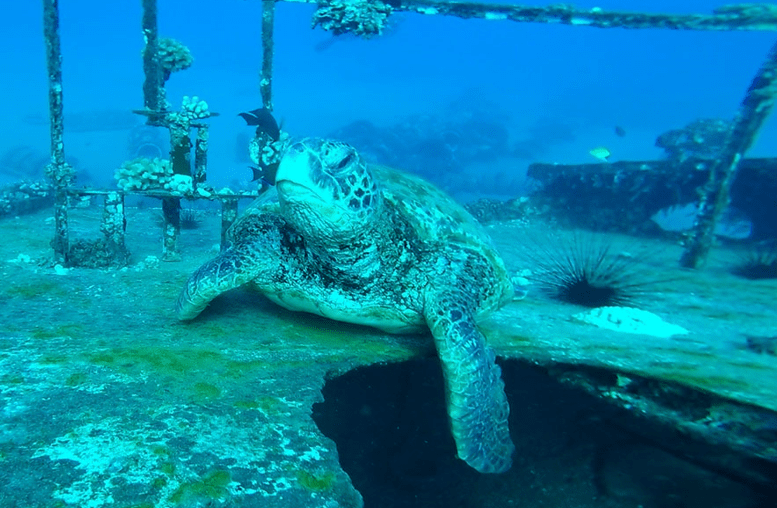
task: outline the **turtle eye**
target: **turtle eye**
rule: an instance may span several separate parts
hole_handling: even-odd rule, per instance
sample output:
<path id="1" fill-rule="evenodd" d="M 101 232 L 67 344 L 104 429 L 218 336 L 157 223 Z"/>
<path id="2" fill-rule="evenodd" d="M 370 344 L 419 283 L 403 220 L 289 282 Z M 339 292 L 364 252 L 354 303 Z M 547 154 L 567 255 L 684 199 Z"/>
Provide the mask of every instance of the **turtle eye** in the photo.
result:
<path id="1" fill-rule="evenodd" d="M 342 158 L 340 162 L 336 165 L 335 169 L 340 170 L 344 169 L 346 167 L 353 161 L 354 155 L 350 153 L 343 158 Z"/>

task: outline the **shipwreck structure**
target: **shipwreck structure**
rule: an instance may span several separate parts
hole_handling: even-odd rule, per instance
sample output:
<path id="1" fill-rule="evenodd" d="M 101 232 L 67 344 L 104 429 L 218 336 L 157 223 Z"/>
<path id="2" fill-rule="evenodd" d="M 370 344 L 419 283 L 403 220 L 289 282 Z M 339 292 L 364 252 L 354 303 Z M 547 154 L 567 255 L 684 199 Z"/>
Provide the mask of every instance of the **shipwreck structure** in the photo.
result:
<path id="1" fill-rule="evenodd" d="M 175 42 L 159 38 L 156 0 L 143 0 L 142 31 L 145 42 L 143 61 L 145 80 L 143 87 L 144 105 L 136 113 L 146 116 L 149 125 L 168 129 L 171 144 L 169 184 L 156 187 L 130 186 L 123 189 L 79 189 L 74 187 L 74 170 L 65 160 L 65 145 L 63 139 L 63 97 L 58 0 L 44 0 L 44 27 L 48 67 L 51 150 L 51 161 L 46 172 L 53 185 L 55 228 L 53 243 L 55 262 L 67 265 L 82 264 L 82 255 L 103 257 L 108 264 L 123 265 L 128 258 L 124 235 L 124 198 L 129 193 L 158 198 L 163 202 L 163 260 L 176 260 L 180 257 L 179 248 L 181 199 L 205 199 L 219 201 L 222 207 L 222 239 L 237 215 L 238 199 L 255 197 L 256 193 L 217 192 L 206 183 L 209 128 L 206 120 L 214 115 L 203 100 L 186 98 L 180 111 L 171 110 L 165 99 L 164 85 L 171 73 L 186 67 L 185 48 L 176 47 Z M 336 34 L 351 33 L 365 37 L 379 35 L 394 11 L 504 21 L 558 24 L 595 28 L 607 28 L 736 31 L 746 30 L 777 31 L 777 7 L 771 4 L 745 4 L 724 6 L 707 15 L 681 15 L 611 12 L 599 8 L 579 9 L 565 3 L 543 7 L 421 0 L 332 0 L 316 2 L 309 0 L 282 0 L 299 3 L 317 3 L 312 23 Z M 730 190 L 741 161 L 771 110 L 777 90 L 777 49 L 776 45 L 755 78 L 727 135 L 725 146 L 717 159 L 706 167 L 704 181 L 698 181 L 700 212 L 681 262 L 683 266 L 694 267 L 702 263 L 711 245 L 715 224 L 730 200 Z M 102 237 L 85 248 L 81 245 L 79 257 L 72 251 L 68 225 L 68 200 L 93 195 L 103 196 L 106 201 Z M 264 109 L 272 110 L 274 20 L 276 0 L 262 0 L 262 64 L 259 86 Z M 194 145 L 194 160 L 190 157 Z"/>

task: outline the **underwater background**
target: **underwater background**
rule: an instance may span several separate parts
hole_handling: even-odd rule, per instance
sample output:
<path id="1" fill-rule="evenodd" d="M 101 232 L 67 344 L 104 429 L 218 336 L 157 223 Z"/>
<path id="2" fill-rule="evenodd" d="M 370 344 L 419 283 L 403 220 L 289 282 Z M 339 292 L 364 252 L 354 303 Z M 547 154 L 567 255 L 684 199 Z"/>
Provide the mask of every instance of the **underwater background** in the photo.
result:
<path id="1" fill-rule="evenodd" d="M 612 153 L 610 161 L 660 158 L 664 153 L 653 145 L 658 135 L 701 118 L 731 118 L 774 38 L 770 33 L 600 29 L 394 13 L 387 34 L 367 41 L 348 35 L 337 38 L 320 29 L 310 30 L 311 5 L 279 3 L 276 16 L 274 113 L 295 136 L 327 135 L 358 121 L 367 121 L 382 130 L 416 125 L 415 135 L 400 139 L 408 151 L 436 153 L 437 145 L 415 147 L 430 129 L 461 125 L 463 117 L 476 120 L 497 131 L 486 164 L 470 160 L 451 168 L 421 159 L 414 164 L 431 172 L 471 170 L 481 175 L 502 175 L 502 182 L 489 182 L 484 191 L 518 190 L 527 165 L 534 161 L 568 163 L 593 162 L 589 151 L 603 145 Z M 142 107 L 140 2 L 61 1 L 61 30 L 66 123 L 67 155 L 77 161 L 82 183 L 111 184 L 114 169 L 125 160 L 129 126 L 143 123 L 126 112 Z M 210 2 L 167 0 L 159 4 L 160 36 L 182 40 L 196 58 L 191 68 L 174 76 L 167 85 L 168 99 L 176 105 L 183 95 L 197 95 L 222 115 L 211 120 L 210 178 L 218 185 L 251 179 L 238 143 L 249 132 L 236 114 L 259 106 L 258 75 L 261 60 L 260 21 L 261 2 L 249 0 Z M 7 2 L 0 24 L 5 77 L 0 83 L 4 106 L 0 155 L 22 145 L 46 156 L 47 100 L 41 13 L 37 2 Z M 647 12 L 708 13 L 720 5 L 713 1 L 663 1 L 599 2 L 581 7 Z M 773 155 L 777 122 L 770 118 L 750 156 Z M 621 127 L 627 135 L 617 136 L 614 128 Z M 465 192 L 465 183 L 454 190 Z"/>
<path id="2" fill-rule="evenodd" d="M 323 136 L 352 143 L 365 159 L 418 173 L 469 206 L 514 274 L 518 297 L 481 325 L 499 360 L 511 409 L 509 425 L 517 449 L 512 470 L 500 475 L 479 474 L 459 460 L 449 431 L 441 369 L 429 335 L 398 336 L 285 310 L 240 288 L 219 296 L 202 316 L 184 325 L 175 318 L 175 299 L 191 274 L 218 252 L 224 211 L 205 200 L 183 204 L 179 262 L 161 261 L 164 218 L 157 198 L 128 196 L 123 212 L 127 251 L 121 267 L 63 266 L 52 260 L 53 219 L 50 204 L 0 218 L 0 508 L 152 508 L 246 507 L 397 508 L 772 508 L 777 507 L 777 249 L 773 159 L 743 162 L 735 195 L 748 209 L 724 212 L 707 266 L 697 271 L 679 268 L 683 237 L 695 218 L 697 180 L 686 181 L 656 202 L 642 193 L 686 161 L 664 134 L 702 121 L 699 132 L 724 132 L 775 41 L 774 31 L 735 32 L 607 29 L 394 13 L 384 35 L 366 40 L 310 28 L 315 4 L 276 3 L 273 113 L 290 137 Z M 165 129 L 149 130 L 135 110 L 143 108 L 141 1 L 60 0 L 66 156 L 77 172 L 76 184 L 116 190 L 116 169 L 135 157 L 168 157 L 169 143 Z M 260 108 L 261 4 L 259 0 L 159 0 L 159 35 L 183 41 L 195 57 L 192 67 L 173 74 L 164 87 L 173 109 L 194 94 L 220 115 L 209 119 L 208 183 L 255 192 L 248 147 L 255 130 L 238 114 Z M 3 114 L 0 130 L 0 187 L 43 178 L 49 158 L 48 92 L 41 4 L 5 1 L 0 18 Z M 709 0 L 612 1 L 575 6 L 637 12 L 710 13 L 722 3 Z M 95 238 L 108 220 L 99 198 L 70 201 L 71 239 Z M 776 157 L 777 119 L 768 117 L 747 159 Z M 651 161 L 620 183 L 598 180 L 633 161 Z M 720 138 L 712 136 L 693 147 L 709 162 L 718 156 Z M 561 190 L 552 187 L 554 166 L 537 166 L 544 182 L 526 176 L 532 163 L 559 164 Z M 575 291 L 580 282 L 606 285 L 600 300 Z M 612 192 L 574 192 L 578 169 L 583 188 Z M 703 183 L 705 171 L 689 172 Z"/>

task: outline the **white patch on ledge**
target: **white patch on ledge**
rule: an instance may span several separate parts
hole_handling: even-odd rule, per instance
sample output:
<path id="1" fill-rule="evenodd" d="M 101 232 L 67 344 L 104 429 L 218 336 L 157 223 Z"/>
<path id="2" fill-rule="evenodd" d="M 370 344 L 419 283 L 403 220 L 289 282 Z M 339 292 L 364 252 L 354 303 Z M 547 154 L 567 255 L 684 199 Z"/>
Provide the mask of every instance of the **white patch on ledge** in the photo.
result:
<path id="1" fill-rule="evenodd" d="M 674 335 L 686 335 L 689 331 L 681 327 L 664 321 L 658 316 L 650 312 L 639 309 L 626 307 L 600 307 L 573 316 L 574 319 L 605 329 L 626 333 L 640 334 L 663 338 L 668 338 Z"/>

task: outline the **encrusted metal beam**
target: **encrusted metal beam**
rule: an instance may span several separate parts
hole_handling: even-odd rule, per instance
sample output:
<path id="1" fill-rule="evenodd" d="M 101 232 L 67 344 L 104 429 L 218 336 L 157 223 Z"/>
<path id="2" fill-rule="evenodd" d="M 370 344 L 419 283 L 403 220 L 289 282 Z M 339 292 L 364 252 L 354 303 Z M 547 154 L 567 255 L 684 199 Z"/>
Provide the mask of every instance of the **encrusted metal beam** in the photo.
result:
<path id="1" fill-rule="evenodd" d="M 697 268 L 704 263 L 713 241 L 715 225 L 730 201 L 730 190 L 739 165 L 748 149 L 752 146 L 758 132 L 772 111 L 777 93 L 777 43 L 772 48 L 767 59 L 753 80 L 741 105 L 722 152 L 710 170 L 708 181 L 700 190 L 699 212 L 696 218 L 692 237 L 688 240 L 680 262 L 681 266 L 688 268 Z"/>
<path id="2" fill-rule="evenodd" d="M 44 0 L 44 32 L 45 38 L 49 91 L 48 95 L 49 101 L 51 152 L 51 161 L 53 165 L 60 167 L 65 164 L 65 159 L 63 137 L 63 104 L 62 73 L 61 64 L 62 60 L 59 31 L 59 21 L 58 0 Z"/>
<path id="3" fill-rule="evenodd" d="M 190 134 L 190 119 L 184 115 L 175 114 L 168 116 L 165 122 L 170 132 L 170 158 L 173 174 L 191 178 L 191 152 L 192 144 Z M 180 234 L 180 221 L 181 199 L 176 197 L 162 199 L 163 217 L 163 261 L 179 261 L 181 257 L 178 248 L 178 238 Z"/>
<path id="4" fill-rule="evenodd" d="M 67 203 L 68 205 L 67 187 L 72 184 L 74 177 L 73 168 L 66 163 L 63 136 L 63 97 L 61 64 L 62 60 L 59 31 L 59 21 L 58 0 L 43 0 L 44 28 L 49 91 L 48 95 L 49 105 L 51 162 L 46 168 L 46 174 L 51 180 L 54 186 L 54 200 L 55 234 L 53 242 L 55 263 L 67 264 L 69 245 Z"/>
<path id="5" fill-rule="evenodd" d="M 124 196 L 122 192 L 114 191 L 105 195 L 103 216 L 101 230 L 105 238 L 105 248 L 110 259 L 112 259 L 115 266 L 125 266 L 129 256 L 125 243 L 126 220 L 124 208 Z"/>
<path id="6" fill-rule="evenodd" d="M 238 193 L 230 191 L 228 192 L 219 192 L 207 197 L 197 194 L 186 195 L 185 197 L 191 200 L 204 199 L 213 200 L 236 199 L 256 199 L 259 193 L 253 192 L 246 192 Z M 147 191 L 141 191 L 123 192 L 124 195 L 142 196 L 152 198 L 179 198 L 183 195 L 178 192 L 163 190 L 151 190 Z M 67 193 L 71 196 L 104 196 L 116 191 L 102 189 L 80 188 L 69 188 Z"/>
<path id="7" fill-rule="evenodd" d="M 377 8 L 382 9 L 387 8 L 396 12 L 413 12 L 429 15 L 445 15 L 468 19 L 475 18 L 520 22 L 570 25 L 603 28 L 696 30 L 707 31 L 777 31 L 777 5 L 747 3 L 725 6 L 715 10 L 712 14 L 672 14 L 607 11 L 598 8 L 582 9 L 569 4 L 559 3 L 547 6 L 537 6 L 432 0 L 362 0 L 358 1 L 332 0 L 277 0 L 295 3 L 308 3 L 317 4 L 319 9 L 336 9 L 343 12 L 348 11 L 351 19 L 358 16 L 358 12 Z"/>
<path id="8" fill-rule="evenodd" d="M 145 44 L 143 52 L 143 67 L 145 78 L 143 85 L 144 107 L 150 111 L 155 112 L 164 110 L 164 79 L 159 60 L 158 37 L 157 4 L 156 0 L 142 0 L 142 28 Z M 159 118 L 150 115 L 148 124 L 158 125 Z"/>
<path id="9" fill-rule="evenodd" d="M 164 198 L 162 201 L 163 223 L 163 261 L 180 261 L 181 257 L 178 247 L 178 239 L 180 235 L 180 198 Z"/>
<path id="10" fill-rule="evenodd" d="M 275 0 L 262 0 L 262 20 L 261 29 L 262 51 L 262 63 L 259 86 L 263 107 L 271 111 L 273 110 L 272 93 L 272 79 L 273 67 L 274 45 L 274 29 L 275 7 Z"/>
<path id="11" fill-rule="evenodd" d="M 202 184 L 206 182 L 207 174 L 207 156 L 209 137 L 209 126 L 205 124 L 197 125 L 195 147 L 193 184 L 196 189 L 198 184 Z"/>
<path id="12" fill-rule="evenodd" d="M 238 215 L 238 199 L 222 199 L 221 224 L 220 250 L 223 252 L 229 245 L 227 234 L 228 231 L 237 219 Z"/>

